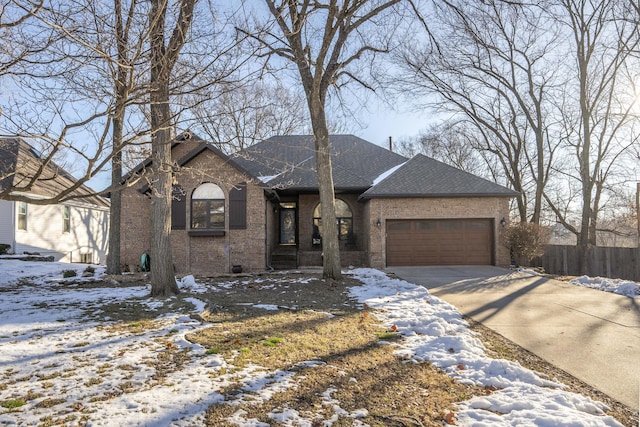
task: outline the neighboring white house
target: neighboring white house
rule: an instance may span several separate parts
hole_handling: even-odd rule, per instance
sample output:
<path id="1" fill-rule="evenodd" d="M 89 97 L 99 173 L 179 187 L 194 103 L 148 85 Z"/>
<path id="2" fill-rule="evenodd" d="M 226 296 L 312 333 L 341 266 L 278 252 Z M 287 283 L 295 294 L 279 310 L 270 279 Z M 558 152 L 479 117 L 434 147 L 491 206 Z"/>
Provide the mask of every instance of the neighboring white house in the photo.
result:
<path id="1" fill-rule="evenodd" d="M 22 140 L 17 138 L 0 138 L 0 244 L 11 245 L 10 252 L 17 254 L 37 252 L 44 256 L 53 256 L 56 261 L 105 264 L 107 250 L 109 218 L 109 203 L 104 197 L 93 195 L 89 187 L 83 186 L 74 191 L 74 196 L 82 195 L 87 197 L 70 199 L 56 204 L 43 204 L 6 200 L 7 195 L 16 196 L 27 196 L 35 202 L 53 194 L 62 189 L 71 187 L 76 181 L 73 177 L 54 164 L 48 164 L 41 176 L 40 180 L 27 191 L 23 189 L 29 179 L 29 174 L 41 163 L 39 153 Z"/>

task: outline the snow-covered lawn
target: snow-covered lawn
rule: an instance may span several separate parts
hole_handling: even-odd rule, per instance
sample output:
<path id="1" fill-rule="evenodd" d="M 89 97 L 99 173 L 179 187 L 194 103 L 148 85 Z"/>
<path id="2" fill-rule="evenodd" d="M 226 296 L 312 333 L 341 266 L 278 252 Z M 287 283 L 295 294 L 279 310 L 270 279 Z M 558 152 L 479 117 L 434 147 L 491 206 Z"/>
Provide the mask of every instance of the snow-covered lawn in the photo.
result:
<path id="1" fill-rule="evenodd" d="M 240 383 L 244 393 L 266 402 L 273 394 L 296 384 L 296 370 L 269 371 L 255 364 L 236 371 L 224 358 L 186 340 L 184 335 L 208 327 L 185 313 L 166 315 L 158 320 L 153 328 L 115 328 L 110 320 L 86 320 L 101 316 L 104 304 L 135 302 L 151 309 L 161 302 L 148 297 L 149 286 L 95 287 L 71 287 L 62 279 L 61 270 L 72 268 L 80 272 L 87 266 L 0 260 L 0 425 L 38 425 L 55 420 L 67 425 L 77 425 L 82 415 L 88 417 L 87 426 L 190 426 L 203 424 L 205 411 L 212 404 L 230 399 L 220 391 L 231 383 Z M 398 357 L 417 363 L 428 360 L 460 382 L 496 387 L 497 391 L 461 403 L 455 415 L 457 425 L 490 426 L 620 426 L 617 421 L 603 413 L 605 406 L 586 397 L 563 390 L 562 385 L 509 361 L 488 358 L 483 345 L 469 329 L 456 308 L 429 294 L 425 288 L 400 280 L 390 278 L 378 270 L 357 269 L 348 272 L 363 283 L 351 289 L 351 296 L 377 312 L 376 316 L 390 328 L 399 332 L 405 338 L 393 344 Z M 340 418 L 349 418 L 354 426 L 362 426 L 367 407 L 351 413 L 342 409 L 331 387 L 322 394 L 324 400 L 335 408 L 335 414 L 321 424 L 330 427 Z M 269 416 L 274 424 L 288 426 L 311 426 L 318 418 L 303 416 L 291 408 L 275 408 Z M 179 284 L 191 296 L 185 300 L 193 305 L 193 314 L 202 311 L 205 303 L 197 298 L 205 287 L 188 275 Z M 272 424 L 246 418 L 244 411 L 236 411 L 228 421 L 239 426 L 266 427 Z M 184 359 L 160 358 L 161 353 L 176 356 L 183 348 L 191 348 Z M 162 379 L 158 377 L 158 362 L 165 360 Z M 29 284 L 18 285 L 16 281 L 29 276 Z M 308 361 L 321 366 L 322 361 Z"/>

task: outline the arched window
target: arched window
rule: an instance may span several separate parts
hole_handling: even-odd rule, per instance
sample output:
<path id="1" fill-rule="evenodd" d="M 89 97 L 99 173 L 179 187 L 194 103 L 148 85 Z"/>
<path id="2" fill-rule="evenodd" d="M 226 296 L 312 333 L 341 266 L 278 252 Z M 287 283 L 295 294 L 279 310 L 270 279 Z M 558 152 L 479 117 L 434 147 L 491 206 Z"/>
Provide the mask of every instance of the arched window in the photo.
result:
<path id="1" fill-rule="evenodd" d="M 204 183 L 199 186 L 193 191 L 191 199 L 191 229 L 216 229 L 220 230 L 225 228 L 225 200 L 224 193 L 218 185 L 211 183 Z"/>
<path id="2" fill-rule="evenodd" d="M 353 234 L 353 214 L 348 204 L 340 199 L 335 199 L 335 208 L 337 228 L 339 240 L 349 240 Z M 319 202 L 314 210 L 313 217 L 314 235 L 322 236 L 323 231 L 322 230 L 321 205 Z"/>

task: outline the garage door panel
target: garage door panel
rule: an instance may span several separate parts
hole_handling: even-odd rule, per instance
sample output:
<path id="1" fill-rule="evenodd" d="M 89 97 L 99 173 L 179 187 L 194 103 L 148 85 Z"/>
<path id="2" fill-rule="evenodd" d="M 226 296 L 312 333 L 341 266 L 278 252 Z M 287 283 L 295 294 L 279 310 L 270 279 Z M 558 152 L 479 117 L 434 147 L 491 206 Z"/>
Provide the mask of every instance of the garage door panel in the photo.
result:
<path id="1" fill-rule="evenodd" d="M 493 236 L 491 219 L 441 219 L 437 220 L 424 219 L 420 220 L 387 220 L 387 235 L 386 239 L 387 265 L 458 265 L 469 264 L 484 265 L 492 263 Z"/>

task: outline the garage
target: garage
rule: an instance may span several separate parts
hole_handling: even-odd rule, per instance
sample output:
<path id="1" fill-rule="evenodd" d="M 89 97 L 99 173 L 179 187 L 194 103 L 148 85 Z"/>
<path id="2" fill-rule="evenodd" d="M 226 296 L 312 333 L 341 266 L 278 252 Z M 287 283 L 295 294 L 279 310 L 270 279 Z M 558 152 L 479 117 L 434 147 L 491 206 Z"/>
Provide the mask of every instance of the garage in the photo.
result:
<path id="1" fill-rule="evenodd" d="M 386 258 L 388 266 L 453 265 L 493 265 L 493 219 L 420 219 L 418 220 L 387 220 L 386 225 Z"/>

